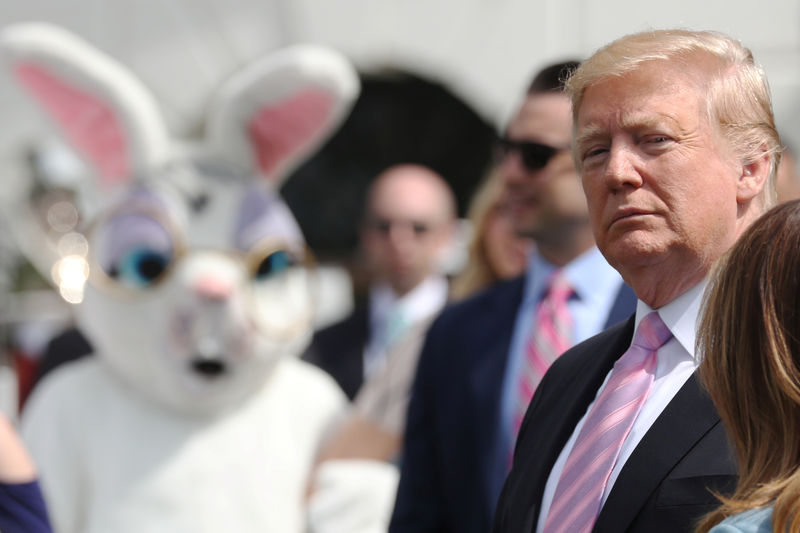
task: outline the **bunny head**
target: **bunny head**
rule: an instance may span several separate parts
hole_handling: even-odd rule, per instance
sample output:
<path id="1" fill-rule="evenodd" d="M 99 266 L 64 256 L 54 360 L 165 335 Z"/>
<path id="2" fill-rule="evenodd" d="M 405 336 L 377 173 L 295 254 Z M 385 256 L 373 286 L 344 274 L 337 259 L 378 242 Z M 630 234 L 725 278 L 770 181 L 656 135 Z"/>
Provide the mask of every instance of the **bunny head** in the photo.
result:
<path id="1" fill-rule="evenodd" d="M 187 413 L 216 413 L 238 404 L 264 384 L 278 358 L 297 355 L 308 340 L 313 306 L 308 254 L 299 227 L 276 191 L 283 178 L 335 130 L 358 95 L 358 78 L 350 64 L 328 49 L 300 45 L 274 53 L 234 76 L 222 88 L 209 110 L 204 139 L 193 142 L 172 140 L 152 96 L 128 70 L 63 30 L 42 23 L 7 27 L 1 41 L 12 75 L 57 124 L 64 138 L 94 170 L 94 181 L 106 202 L 87 225 L 89 281 L 76 318 L 101 359 L 114 376 L 143 395 L 169 407 Z"/>

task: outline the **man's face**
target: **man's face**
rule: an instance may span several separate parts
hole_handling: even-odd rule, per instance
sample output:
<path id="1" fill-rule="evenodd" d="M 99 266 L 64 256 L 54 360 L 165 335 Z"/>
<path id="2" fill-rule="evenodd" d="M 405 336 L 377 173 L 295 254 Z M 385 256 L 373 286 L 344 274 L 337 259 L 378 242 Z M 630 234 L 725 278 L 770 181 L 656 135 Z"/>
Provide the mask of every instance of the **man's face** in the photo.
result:
<path id="1" fill-rule="evenodd" d="M 515 142 L 534 142 L 560 149 L 539 169 L 526 164 L 520 150 L 507 150 L 500 162 L 499 171 L 505 182 L 509 199 L 509 206 L 515 229 L 521 235 L 532 237 L 540 242 L 558 240 L 565 234 L 565 226 L 589 223 L 586 202 L 569 150 L 571 134 L 571 117 L 570 102 L 566 96 L 554 93 L 529 95 L 506 130 L 506 138 Z"/>
<path id="2" fill-rule="evenodd" d="M 713 263 L 735 240 L 737 233 L 737 180 L 743 168 L 706 114 L 704 94 L 692 81 L 691 74 L 662 62 L 643 65 L 637 72 L 588 87 L 577 116 L 575 148 L 581 168 L 582 182 L 587 198 L 596 241 L 609 262 L 625 275 L 641 268 L 648 269 L 661 263 L 666 268 L 657 272 L 699 282 Z"/>
<path id="3" fill-rule="evenodd" d="M 451 234 L 452 222 L 448 200 L 440 184 L 433 182 L 430 178 L 421 176 L 412 169 L 395 170 L 391 175 L 380 180 L 375 186 L 370 197 L 370 204 L 362 234 L 362 245 L 374 276 L 388 283 L 400 295 L 407 293 L 436 271 L 441 254 Z"/>

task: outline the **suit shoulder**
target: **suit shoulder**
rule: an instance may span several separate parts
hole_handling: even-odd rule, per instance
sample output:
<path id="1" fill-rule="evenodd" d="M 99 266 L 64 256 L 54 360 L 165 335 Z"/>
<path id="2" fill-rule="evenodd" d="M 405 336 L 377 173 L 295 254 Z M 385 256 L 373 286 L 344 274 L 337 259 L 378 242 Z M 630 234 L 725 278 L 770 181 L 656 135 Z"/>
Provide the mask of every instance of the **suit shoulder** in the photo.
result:
<path id="1" fill-rule="evenodd" d="M 515 312 L 521 300 L 524 284 L 524 277 L 518 277 L 511 280 L 498 282 L 461 301 L 450 304 L 440 314 L 435 323 L 461 322 L 476 317 L 480 317 L 500 309 L 511 309 Z"/>
<path id="2" fill-rule="evenodd" d="M 325 339 L 339 336 L 350 332 L 357 329 L 366 327 L 368 310 L 364 307 L 356 307 L 353 312 L 341 320 L 318 330 L 314 335 L 314 339 Z"/>

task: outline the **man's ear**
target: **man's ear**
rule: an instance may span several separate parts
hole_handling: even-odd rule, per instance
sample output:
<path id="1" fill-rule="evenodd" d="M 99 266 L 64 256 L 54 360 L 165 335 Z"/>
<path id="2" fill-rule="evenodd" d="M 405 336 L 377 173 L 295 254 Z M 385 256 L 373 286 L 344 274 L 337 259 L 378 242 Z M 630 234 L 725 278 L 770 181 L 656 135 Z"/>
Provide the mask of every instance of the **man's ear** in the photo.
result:
<path id="1" fill-rule="evenodd" d="M 737 185 L 737 202 L 741 204 L 748 202 L 760 194 L 768 184 L 771 162 L 774 156 L 765 150 L 759 157 L 751 161 L 743 163 Z"/>

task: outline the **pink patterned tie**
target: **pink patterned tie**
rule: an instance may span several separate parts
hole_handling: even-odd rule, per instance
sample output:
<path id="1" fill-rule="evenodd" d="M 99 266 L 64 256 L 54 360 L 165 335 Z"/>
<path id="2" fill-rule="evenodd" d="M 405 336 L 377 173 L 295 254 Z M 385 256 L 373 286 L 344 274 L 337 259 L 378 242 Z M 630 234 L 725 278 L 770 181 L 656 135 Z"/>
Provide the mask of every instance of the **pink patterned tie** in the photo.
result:
<path id="1" fill-rule="evenodd" d="M 567 307 L 567 301 L 574 292 L 561 270 L 557 270 L 551 277 L 548 290 L 538 306 L 536 314 L 536 324 L 526 345 L 526 356 L 519 383 L 519 390 L 513 428 L 516 436 L 529 403 L 541 379 L 554 360 L 571 346 L 572 320 Z"/>
<path id="2" fill-rule="evenodd" d="M 672 335 L 657 313 L 652 311 L 641 322 L 634 337 L 632 345 L 615 364 L 608 382 L 593 406 L 565 463 L 542 533 L 587 533 L 591 531 L 601 508 L 602 496 L 621 449 L 641 408 L 647 397 L 654 378 L 657 351 Z"/>

